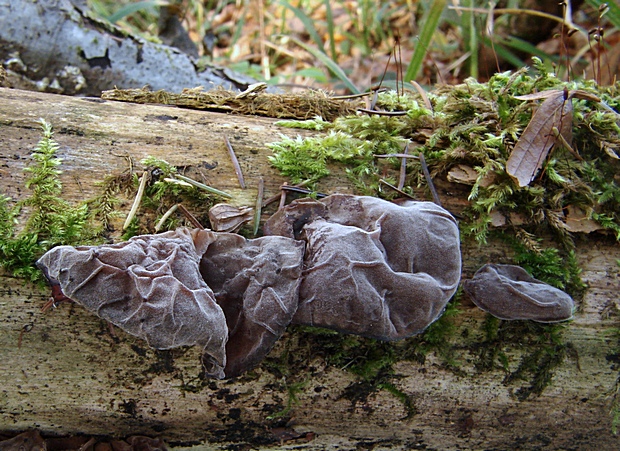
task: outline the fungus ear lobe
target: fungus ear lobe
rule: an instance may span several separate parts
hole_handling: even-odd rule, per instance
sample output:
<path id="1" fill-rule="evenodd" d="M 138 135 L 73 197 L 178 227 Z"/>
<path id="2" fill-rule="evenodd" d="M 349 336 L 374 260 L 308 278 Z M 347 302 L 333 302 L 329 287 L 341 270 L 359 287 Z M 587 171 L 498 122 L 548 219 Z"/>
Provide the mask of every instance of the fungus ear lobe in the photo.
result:
<path id="1" fill-rule="evenodd" d="M 574 301 L 568 294 L 533 277 L 522 268 L 514 265 L 488 264 L 478 270 L 472 279 L 463 281 L 464 290 L 476 305 L 481 309 L 503 320 L 530 320 L 545 323 L 564 321 L 572 318 L 574 307 Z"/>
<path id="2" fill-rule="evenodd" d="M 294 202 L 269 220 L 268 233 L 278 232 L 289 236 L 297 227 L 304 232 L 300 236 L 307 242 L 299 306 L 294 318 L 295 323 L 331 328 L 343 332 L 362 335 L 384 340 L 396 340 L 421 332 L 441 315 L 447 303 L 457 289 L 461 274 L 461 264 L 459 234 L 456 222 L 449 212 L 431 202 L 407 202 L 401 206 L 376 198 L 364 196 L 332 195 L 318 201 Z"/>
<path id="3" fill-rule="evenodd" d="M 295 201 L 289 205 L 279 210 L 264 223 L 263 230 L 265 235 L 277 235 L 295 239 L 299 239 L 305 225 L 318 218 L 324 217 L 326 213 L 325 205 L 321 202 L 308 198 L 304 198 Z"/>
<path id="4" fill-rule="evenodd" d="M 297 308 L 299 287 L 303 260 L 304 246 L 302 242 L 283 237 L 271 236 L 248 240 L 236 234 L 219 233 L 217 241 L 211 245 L 202 258 L 200 265 L 201 274 L 208 285 L 213 289 L 217 302 L 224 312 L 229 333 L 229 338 L 226 346 L 227 362 L 224 372 L 226 377 L 234 377 L 255 367 L 266 355 L 290 323 Z"/>
<path id="5" fill-rule="evenodd" d="M 52 249 L 37 262 L 51 280 L 58 282 L 61 290 L 68 297 L 92 312 L 129 333 L 147 341 L 150 346 L 160 350 L 182 346 L 199 345 L 210 358 L 206 359 L 209 375 L 219 378 L 224 377 L 223 369 L 226 364 L 225 347 L 228 335 L 223 311 L 217 304 L 213 294 L 200 275 L 199 264 L 202 253 L 198 252 L 191 232 L 186 229 L 156 235 L 137 236 L 126 242 L 111 245 L 78 247 L 61 246 Z M 202 249 L 215 239 L 215 235 L 202 235 L 197 242 Z"/>

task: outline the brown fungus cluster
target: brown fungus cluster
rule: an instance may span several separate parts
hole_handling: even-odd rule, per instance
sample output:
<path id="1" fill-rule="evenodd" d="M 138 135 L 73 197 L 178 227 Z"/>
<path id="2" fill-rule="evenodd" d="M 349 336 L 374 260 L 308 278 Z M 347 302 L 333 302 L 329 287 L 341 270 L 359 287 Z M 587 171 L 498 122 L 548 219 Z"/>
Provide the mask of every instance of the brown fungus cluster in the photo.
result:
<path id="1" fill-rule="evenodd" d="M 268 352 L 295 314 L 303 253 L 303 244 L 281 237 L 266 237 L 249 240 L 234 234 L 180 228 L 166 233 L 133 237 L 129 241 L 112 245 L 76 247 L 62 246 L 50 250 L 37 262 L 51 284 L 58 285 L 65 296 L 129 333 L 143 339 L 154 349 L 168 349 L 196 344 L 203 348 L 203 362 L 207 375 L 218 378 L 235 376 L 257 364 Z"/>
<path id="2" fill-rule="evenodd" d="M 137 236 L 126 242 L 111 245 L 78 247 L 60 246 L 49 251 L 38 262 L 59 298 L 65 296 L 131 334 L 146 340 L 151 347 L 160 349 L 199 344 L 204 349 L 203 362 L 208 375 L 219 378 L 236 376 L 258 365 L 290 323 L 313 325 L 385 340 L 395 340 L 421 332 L 440 316 L 459 283 L 461 270 L 458 228 L 453 216 L 433 203 L 407 201 L 399 205 L 375 198 L 344 195 L 332 195 L 320 201 L 308 199 L 294 202 L 269 219 L 265 226 L 265 237 L 249 240 L 235 234 L 183 228 L 161 234 Z"/>

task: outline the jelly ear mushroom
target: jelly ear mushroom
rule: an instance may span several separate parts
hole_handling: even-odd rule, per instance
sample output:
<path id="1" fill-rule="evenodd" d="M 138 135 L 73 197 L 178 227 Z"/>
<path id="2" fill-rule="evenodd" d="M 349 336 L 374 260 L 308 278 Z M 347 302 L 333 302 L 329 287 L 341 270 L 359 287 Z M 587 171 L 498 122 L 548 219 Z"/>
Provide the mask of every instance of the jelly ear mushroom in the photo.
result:
<path id="1" fill-rule="evenodd" d="M 463 281 L 464 290 L 477 306 L 483 310 L 501 319 L 508 320 L 531 320 L 544 323 L 549 323 L 567 320 L 572 318 L 574 307 L 573 299 L 569 295 L 558 289 L 532 277 L 525 269 L 513 265 L 487 264 L 478 270 L 472 279 Z"/>
<path id="2" fill-rule="evenodd" d="M 199 345 L 203 347 L 203 363 L 209 376 L 220 378 L 236 376 L 256 365 L 269 351 L 291 321 L 297 307 L 297 298 L 304 252 L 303 243 L 287 238 L 274 236 L 248 240 L 238 235 L 201 230 L 178 229 L 173 232 L 135 237 L 126 242 L 113 245 L 74 248 L 67 246 L 55 247 L 37 262 L 55 289 L 56 296 L 63 295 L 131 334 L 146 340 L 152 348 L 168 349 L 180 346 Z"/>
<path id="3" fill-rule="evenodd" d="M 54 248 L 41 257 L 37 264 L 53 286 L 59 286 L 64 295 L 99 316 L 131 334 L 146 340 L 149 346 L 158 349 L 169 349 L 181 346 L 198 345 L 203 348 L 205 369 L 209 376 L 223 378 L 226 363 L 225 346 L 228 335 L 224 313 L 217 304 L 214 294 L 200 275 L 199 266 L 200 260 L 210 243 L 215 240 L 215 234 L 211 232 L 203 233 L 198 241 L 194 240 L 195 231 L 180 229 L 157 235 L 137 236 L 125 242 L 112 245 L 76 247 L 62 246 Z"/>
<path id="4" fill-rule="evenodd" d="M 229 338 L 226 347 L 227 361 L 225 371 L 226 377 L 234 377 L 256 366 L 270 350 L 292 320 L 293 316 L 297 309 L 298 295 L 304 251 L 304 247 L 302 242 L 279 236 L 269 236 L 248 240 L 236 234 L 219 234 L 218 240 L 211 245 L 202 257 L 200 268 L 204 280 L 213 289 L 217 301 L 224 312 L 229 332 Z"/>
<path id="5" fill-rule="evenodd" d="M 399 205 L 373 197 L 342 195 L 333 195 L 319 201 L 294 202 L 269 219 L 264 229 L 268 232 L 278 231 L 285 235 L 299 235 L 306 243 L 299 307 L 293 319 L 294 323 L 323 327 L 384 340 L 401 339 L 423 331 L 442 314 L 448 301 L 457 289 L 461 274 L 461 262 L 458 227 L 454 218 L 444 209 L 432 203 L 407 201 Z"/>

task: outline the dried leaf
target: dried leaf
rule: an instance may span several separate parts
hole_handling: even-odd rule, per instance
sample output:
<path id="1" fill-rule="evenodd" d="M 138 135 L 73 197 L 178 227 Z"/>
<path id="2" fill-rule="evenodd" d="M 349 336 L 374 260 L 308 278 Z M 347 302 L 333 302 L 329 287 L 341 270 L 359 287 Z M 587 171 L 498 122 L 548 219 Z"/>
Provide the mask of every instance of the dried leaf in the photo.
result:
<path id="1" fill-rule="evenodd" d="M 507 173 L 516 180 L 520 187 L 529 185 L 538 172 L 550 150 L 557 143 L 553 132 L 556 127 L 567 143 L 572 143 L 572 103 L 569 96 L 563 91 L 556 90 L 551 92 L 532 117 L 529 123 L 516 144 L 506 164 Z"/>
<path id="2" fill-rule="evenodd" d="M 582 210 L 580 208 L 570 205 L 566 208 L 565 223 L 566 230 L 573 232 L 581 232 L 590 233 L 604 228 L 597 222 L 593 220 Z"/>
<path id="3" fill-rule="evenodd" d="M 254 215 L 252 207 L 238 207 L 227 204 L 217 204 L 209 209 L 209 219 L 213 230 L 219 232 L 235 232 L 245 223 L 251 221 Z"/>
<path id="4" fill-rule="evenodd" d="M 479 174 L 476 170 L 469 166 L 465 165 L 459 164 L 450 169 L 447 175 L 447 179 L 451 182 L 469 185 L 473 185 L 477 179 Z"/>
<path id="5" fill-rule="evenodd" d="M 518 96 L 514 96 L 515 99 L 522 100 L 535 100 L 546 99 L 550 97 L 555 97 L 559 93 L 564 92 L 560 90 L 547 90 L 543 91 L 524 95 Z"/>
<path id="6" fill-rule="evenodd" d="M 540 92 L 518 96 L 514 96 L 515 99 L 522 100 L 535 100 L 546 99 L 550 97 L 554 97 L 559 92 L 565 92 L 560 90 L 548 90 Z M 588 100 L 596 102 L 600 102 L 602 100 L 597 96 L 584 90 L 572 90 L 568 92 L 568 98 L 578 98 L 584 100 Z"/>

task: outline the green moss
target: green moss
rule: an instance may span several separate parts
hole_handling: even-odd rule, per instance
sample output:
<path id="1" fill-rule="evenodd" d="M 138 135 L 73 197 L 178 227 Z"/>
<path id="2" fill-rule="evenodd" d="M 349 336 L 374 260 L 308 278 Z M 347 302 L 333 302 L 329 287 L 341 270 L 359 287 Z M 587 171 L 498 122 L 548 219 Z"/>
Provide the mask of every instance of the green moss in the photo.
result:
<path id="1" fill-rule="evenodd" d="M 514 236 L 506 233 L 501 234 L 502 238 L 511 245 L 514 251 L 513 263 L 522 267 L 534 277 L 542 281 L 567 292 L 576 300 L 582 299 L 587 287 L 581 279 L 581 270 L 578 264 L 574 249 L 560 249 L 550 246 L 544 247 L 541 240 L 523 230 L 517 230 Z"/>
<path id="2" fill-rule="evenodd" d="M 415 153 L 422 151 L 433 176 L 442 177 L 457 164 L 472 167 L 478 174 L 468 196 L 470 203 L 464 212 L 465 220 L 461 224 L 462 233 L 484 243 L 488 237 L 493 213 L 500 212 L 506 216 L 517 215 L 525 222 L 524 227 L 537 227 L 555 235 L 561 248 L 570 248 L 573 241 L 562 220 L 564 210 L 569 206 L 581 209 L 589 217 L 612 231 L 620 238 L 620 190 L 616 175 L 620 169 L 620 162 L 613 157 L 620 144 L 620 132 L 616 112 L 620 106 L 619 84 L 609 87 L 600 87 L 591 81 L 565 82 L 546 72 L 541 61 L 535 60 L 536 75 L 528 75 L 525 70 L 496 74 L 485 84 L 469 78 L 463 85 L 441 87 L 428 95 L 433 105 L 433 111 L 420 107 L 418 94 L 397 95 L 392 91 L 379 95 L 378 107 L 387 110 L 404 109 L 408 115 L 396 117 L 358 115 L 338 118 L 331 125 L 322 121 L 304 122 L 304 127 L 311 125 L 328 131 L 323 137 L 285 138 L 271 146 L 274 152 L 271 163 L 295 183 L 308 179 L 318 183 L 313 187 L 321 192 L 321 179 L 330 174 L 329 167 L 340 166 L 349 177 L 356 193 L 387 197 L 395 195 L 382 189 L 379 178 L 396 178 L 400 159 L 378 160 L 374 156 L 401 152 L 407 140 L 420 144 Z M 532 118 L 534 102 L 522 100 L 516 97 L 550 89 L 580 90 L 600 97 L 601 102 L 573 98 L 573 148 L 580 152 L 582 160 L 560 146 L 552 151 L 539 174 L 528 186 L 519 187 L 506 171 L 505 165 L 516 142 Z M 426 185 L 418 160 L 409 160 L 405 190 L 410 193 Z"/>
<path id="3" fill-rule="evenodd" d="M 576 351 L 571 343 L 566 343 L 563 337 L 567 327 L 568 323 L 542 324 L 529 321 L 502 321 L 488 314 L 481 328 L 483 335 L 482 341 L 472 345 L 472 350 L 477 351 L 476 369 L 481 372 L 500 370 L 506 374 L 502 382 L 509 387 L 524 381 L 519 388 L 514 389 L 514 396 L 521 401 L 528 399 L 531 395 L 539 395 L 551 384 L 554 372 L 568 357 L 577 359 Z"/>
<path id="4" fill-rule="evenodd" d="M 32 282 L 42 282 L 42 275 L 35 265 L 36 260 L 45 252 L 54 246 L 96 243 L 100 241 L 97 228 L 93 225 L 91 212 L 86 204 L 71 205 L 60 197 L 62 193 L 62 184 L 59 177 L 62 172 L 58 169 L 62 161 L 55 156 L 60 146 L 54 139 L 51 125 L 41 119 L 42 136 L 32 153 L 32 162 L 24 170 L 27 175 L 25 187 L 30 190 L 30 195 L 21 201 L 9 206 L 10 199 L 0 195 L 0 265 L 15 277 L 20 277 Z M 15 229 L 15 224 L 22 220 L 22 216 L 26 217 L 23 227 L 18 233 Z"/>

